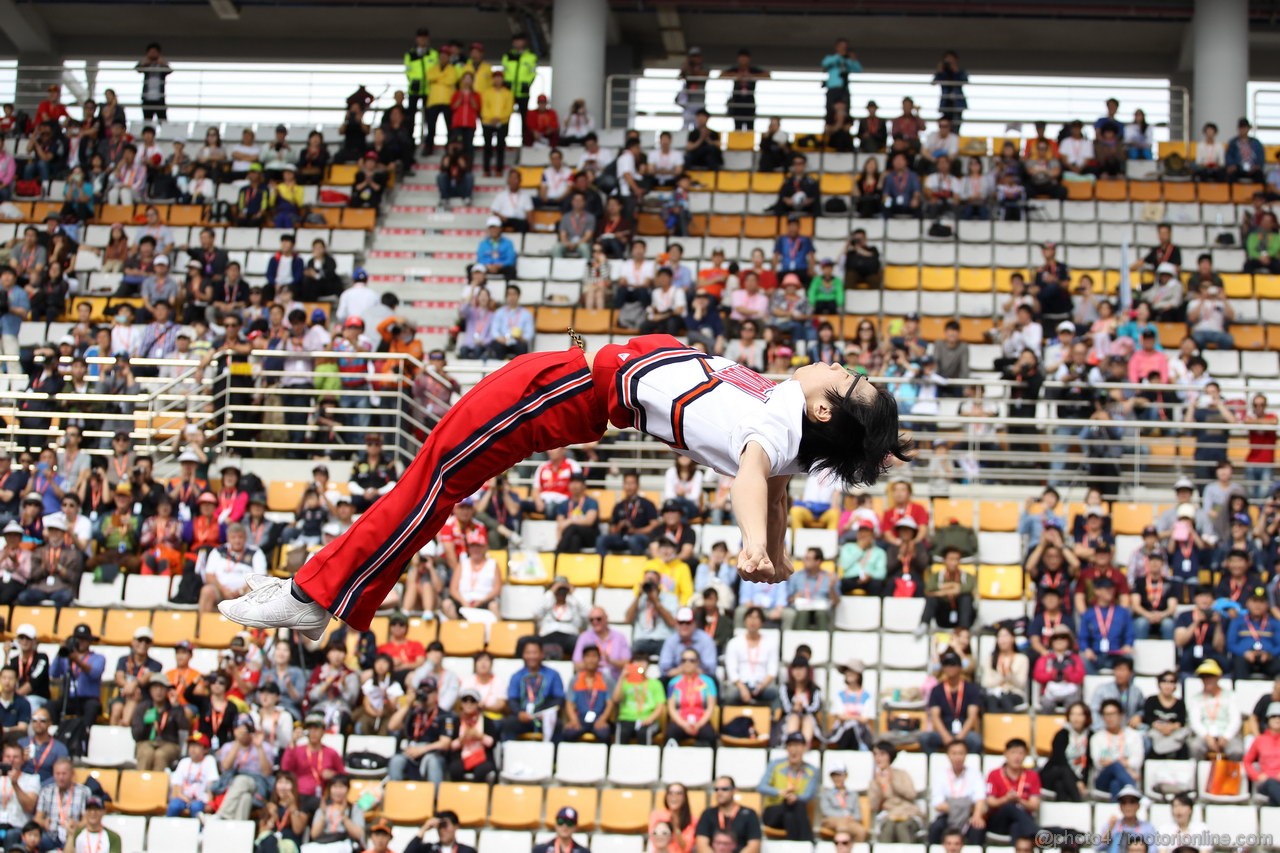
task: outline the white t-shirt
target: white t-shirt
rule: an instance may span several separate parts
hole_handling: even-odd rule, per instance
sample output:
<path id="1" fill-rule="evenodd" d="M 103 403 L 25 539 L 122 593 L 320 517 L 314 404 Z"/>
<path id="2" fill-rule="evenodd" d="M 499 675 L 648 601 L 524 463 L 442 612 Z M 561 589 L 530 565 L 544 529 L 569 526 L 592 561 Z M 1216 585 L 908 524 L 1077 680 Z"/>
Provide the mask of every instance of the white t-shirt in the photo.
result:
<path id="1" fill-rule="evenodd" d="M 625 176 L 631 175 L 633 179 L 637 177 L 636 159 L 630 150 L 625 150 L 618 156 L 616 170 L 618 181 L 618 191 L 620 196 L 626 198 L 632 196 L 631 185 L 625 180 Z"/>
<path id="2" fill-rule="evenodd" d="M 727 679 L 731 682 L 742 682 L 752 687 L 759 685 L 768 676 L 776 676 L 778 671 L 778 642 L 775 635 L 762 631 L 759 643 L 754 648 L 749 645 L 745 634 L 736 636 L 730 640 L 725 649 L 724 662 Z"/>
<path id="3" fill-rule="evenodd" d="M 380 295 L 364 284 L 355 284 L 343 291 L 340 297 L 336 314 L 336 318 L 340 323 L 352 316 L 367 318 L 368 311 L 381 303 Z"/>
<path id="4" fill-rule="evenodd" d="M 216 761 L 212 755 L 206 755 L 201 762 L 195 763 L 190 756 L 182 757 L 170 778 L 171 786 L 178 786 L 184 796 L 190 800 L 208 802 L 211 797 L 209 789 L 212 784 L 217 781 L 220 775 Z"/>
<path id="5" fill-rule="evenodd" d="M 1059 157 L 1065 163 L 1074 167 L 1081 167 L 1094 157 L 1093 143 L 1086 139 L 1075 139 L 1067 136 L 1059 144 Z"/>
<path id="6" fill-rule="evenodd" d="M 74 853 L 102 853 L 109 850 L 110 844 L 108 833 L 105 827 L 95 833 L 89 831 L 87 827 L 75 836 Z"/>
<path id="7" fill-rule="evenodd" d="M 0 778 L 0 824 L 6 824 L 12 827 L 21 828 L 33 816 L 23 811 L 17 797 L 13 793 L 12 781 L 7 775 Z M 39 775 L 24 773 L 19 776 L 17 785 L 18 789 L 29 794 L 35 794 L 39 792 L 41 785 Z"/>
<path id="8" fill-rule="evenodd" d="M 830 505 L 833 493 L 841 488 L 835 476 L 826 471 L 820 471 L 807 476 L 801 500 L 806 503 L 815 504 Z"/>
<path id="9" fill-rule="evenodd" d="M 627 259 L 622 262 L 619 274 L 619 281 L 628 286 L 633 287 L 645 286 L 646 282 L 651 282 L 655 273 L 655 267 L 652 261 L 646 260 L 637 265 L 633 260 Z"/>
<path id="10" fill-rule="evenodd" d="M 647 311 L 651 317 L 659 313 L 670 312 L 678 316 L 685 314 L 687 309 L 686 296 L 684 290 L 673 287 L 664 288 L 653 288 L 651 295 L 651 303 Z"/>
<path id="11" fill-rule="evenodd" d="M 558 171 L 550 166 L 544 168 L 541 181 L 546 190 L 547 197 L 551 199 L 561 199 L 569 189 L 574 171 L 563 165 Z"/>
<path id="12" fill-rule="evenodd" d="M 649 162 L 658 174 L 675 175 L 682 171 L 684 163 L 684 154 L 673 147 L 670 151 L 663 153 L 660 148 L 652 152 L 649 158 Z"/>
<path id="13" fill-rule="evenodd" d="M 619 405 L 632 413 L 635 428 L 672 446 L 697 462 L 726 475 L 736 476 L 741 456 L 749 442 L 756 441 L 768 456 L 771 476 L 803 472 L 796 462 L 806 402 L 798 382 L 789 380 L 778 385 L 747 368 L 724 358 L 681 349 L 655 352 L 623 363 L 616 375 Z M 672 401 L 700 388 L 682 407 L 673 410 Z"/>
<path id="14" fill-rule="evenodd" d="M 579 171 L 584 170 L 588 170 L 598 172 L 602 171 L 606 166 L 614 160 L 615 155 L 610 151 L 600 147 L 594 154 L 588 151 L 584 150 L 577 167 Z"/>
<path id="15" fill-rule="evenodd" d="M 478 602 L 491 596 L 498 577 L 498 569 L 495 559 L 487 558 L 483 564 L 476 569 L 471 562 L 469 554 L 464 554 L 461 558 L 459 564 L 459 591 L 462 597 L 464 605 L 471 606 L 471 602 Z"/>
<path id="16" fill-rule="evenodd" d="M 248 575 L 265 575 L 267 571 L 266 560 L 260 549 L 250 547 L 240 554 L 238 559 L 233 558 L 228 547 L 224 546 L 208 552 L 205 570 L 205 577 L 214 577 L 225 588 L 233 592 L 238 592 L 246 588 Z"/>
<path id="17" fill-rule="evenodd" d="M 947 198 L 953 198 L 958 196 L 960 191 L 960 181 L 952 175 L 936 172 L 925 179 L 925 187 L 930 193 Z"/>
<path id="18" fill-rule="evenodd" d="M 233 160 L 232 165 L 232 173 L 243 174 L 248 172 L 252 163 L 258 160 L 259 148 L 253 145 L 237 144 L 231 150 L 233 157 L 235 154 L 248 155 L 253 155 L 251 160 Z"/>
<path id="19" fill-rule="evenodd" d="M 533 203 L 530 194 L 522 189 L 512 192 L 507 189 L 497 194 L 491 209 L 493 214 L 509 219 L 526 219 L 529 212 L 533 210 Z"/>
<path id="20" fill-rule="evenodd" d="M 1213 331 L 1220 332 L 1225 331 L 1225 302 L 1221 300 L 1202 299 L 1198 298 L 1193 300 L 1187 305 L 1188 317 L 1199 308 L 1199 319 L 1193 324 L 1193 331 Z"/>

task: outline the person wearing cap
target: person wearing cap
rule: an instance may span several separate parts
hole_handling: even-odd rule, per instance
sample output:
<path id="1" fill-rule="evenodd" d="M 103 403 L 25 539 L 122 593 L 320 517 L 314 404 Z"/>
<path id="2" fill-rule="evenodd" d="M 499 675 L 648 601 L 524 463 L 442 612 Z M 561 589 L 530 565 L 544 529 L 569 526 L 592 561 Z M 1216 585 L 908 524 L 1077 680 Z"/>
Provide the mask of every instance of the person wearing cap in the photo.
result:
<path id="1" fill-rule="evenodd" d="M 212 798 L 212 788 L 220 773 L 217 762 L 209 752 L 209 739 L 202 733 L 197 731 L 191 733 L 187 741 L 187 755 L 181 759 L 170 777 L 171 786 L 166 815 L 170 817 L 189 816 L 197 819 L 208 806 Z"/>
<path id="2" fill-rule="evenodd" d="M 157 255 L 153 262 L 153 273 L 142 280 L 139 290 L 143 303 L 139 318 L 146 320 L 154 315 L 156 303 L 163 301 L 171 305 L 180 296 L 181 284 L 177 278 L 170 273 L 171 266 L 169 255 Z"/>
<path id="3" fill-rule="evenodd" d="M 1205 760 L 1211 753 L 1233 761 L 1239 761 L 1244 751 L 1241 735 L 1242 722 L 1233 691 L 1222 686 L 1220 680 L 1224 671 L 1216 660 L 1209 659 L 1200 664 L 1194 674 L 1202 683 L 1202 692 L 1190 695 L 1186 700 L 1188 724 L 1192 731 L 1190 746 L 1192 759 Z"/>
<path id="4" fill-rule="evenodd" d="M 48 603 L 64 608 L 71 604 L 78 590 L 84 564 L 83 555 L 67 537 L 66 522 L 58 515 L 46 516 L 43 523 L 44 535 L 44 544 L 34 549 L 31 558 L 31 571 L 26 589 L 18 595 L 17 603 L 24 605 L 36 605 Z"/>
<path id="5" fill-rule="evenodd" d="M 1102 576 L 1091 582 L 1094 595 L 1094 603 L 1086 608 L 1077 593 L 1077 605 L 1080 616 L 1080 638 L 1081 654 L 1089 674 L 1097 674 L 1099 670 L 1113 668 L 1117 656 L 1131 657 L 1133 653 L 1134 631 L 1131 611 L 1127 608 L 1117 604 L 1118 581 L 1108 576 Z"/>
<path id="6" fill-rule="evenodd" d="M 1079 571 L 1073 603 L 1074 612 L 1081 613 L 1095 602 L 1095 585 L 1097 581 L 1106 578 L 1112 581 L 1116 588 L 1116 601 L 1127 602 L 1131 590 L 1126 572 L 1116 567 L 1114 563 L 1113 539 L 1102 531 L 1099 517 L 1103 511 L 1101 507 L 1089 507 L 1085 534 L 1079 538 L 1073 549 L 1074 554 L 1083 564 Z"/>
<path id="7" fill-rule="evenodd" d="M 982 707 L 981 691 L 978 686 L 964 678 L 962 658 L 954 651 L 949 649 L 941 655 L 939 680 L 930 693 L 926 705 L 926 711 L 932 726 L 932 731 L 924 732 L 920 739 L 921 749 L 927 754 L 943 750 L 956 739 L 965 742 L 971 752 L 981 753 L 982 747 L 980 711 Z"/>
<path id="8" fill-rule="evenodd" d="M 484 266 L 489 275 L 500 276 L 506 279 L 516 279 L 515 267 L 517 260 L 517 251 L 511 240 L 502 234 L 503 221 L 498 215 L 491 215 L 486 222 L 486 235 L 479 243 L 476 252 L 476 262 Z"/>
<path id="9" fill-rule="evenodd" d="M 467 556 L 472 543 L 489 547 L 489 537 L 487 529 L 475 519 L 475 504 L 469 496 L 456 503 L 452 514 L 439 531 L 437 539 L 443 561 L 451 576 L 455 576 L 460 570 L 463 558 Z"/>
<path id="10" fill-rule="evenodd" d="M 23 546 L 23 540 L 26 533 L 23 524 L 16 520 L 9 520 L 3 528 L 4 545 L 0 552 L 0 604 L 11 605 L 26 588 L 30 577 L 33 551 Z M 35 502 L 40 503 L 39 495 Z"/>
<path id="11" fill-rule="evenodd" d="M 63 829 L 65 836 L 65 853 L 98 853 L 102 851 L 117 853 L 122 850 L 122 839 L 118 833 L 104 826 L 105 804 L 101 798 L 91 795 L 85 799 L 83 807 L 83 820 Z"/>
<path id="12" fill-rule="evenodd" d="M 1242 548 L 1233 548 L 1228 551 L 1222 564 L 1222 571 L 1219 581 L 1215 587 L 1215 595 L 1220 600 L 1224 599 L 1232 603 L 1227 607 L 1228 611 L 1240 609 L 1255 589 L 1263 585 L 1260 576 L 1254 571 L 1249 552 Z"/>
<path id="13" fill-rule="evenodd" d="M 1031 677 L 1040 685 L 1041 698 L 1040 713 L 1058 713 L 1081 698 L 1086 668 L 1075 647 L 1075 638 L 1070 627 L 1060 621 L 1044 635 L 1043 643 L 1047 648 L 1037 656 Z"/>
<path id="14" fill-rule="evenodd" d="M 554 821 L 555 834 L 553 838 L 543 843 L 535 844 L 532 849 L 532 853 L 591 853 L 586 847 L 578 843 L 573 837 L 579 823 L 579 813 L 573 806 L 564 806 L 557 811 Z"/>
<path id="15" fill-rule="evenodd" d="M 325 717 L 323 713 L 308 713 L 304 721 L 305 739 L 294 746 L 283 751 L 280 757 L 280 768 L 282 772 L 293 773 L 297 781 L 297 791 L 301 805 L 309 813 L 319 805 L 320 795 L 326 782 L 346 772 L 341 754 L 322 741 L 326 731 Z"/>
<path id="16" fill-rule="evenodd" d="M 813 841 L 813 827 L 808 814 L 808 804 L 818 793 L 821 775 L 819 769 L 804 761 L 807 742 L 805 736 L 799 732 L 792 732 L 784 738 L 785 756 L 771 761 L 766 767 L 756 790 L 764 797 L 761 821 L 764 826 L 784 830 L 788 841 Z"/>
<path id="17" fill-rule="evenodd" d="M 15 632 L 16 642 L 13 648 L 9 651 L 5 666 L 12 668 L 17 676 L 15 691 L 26 700 L 33 711 L 43 708 L 50 700 L 49 657 L 37 647 L 37 633 L 35 627 L 28 623 L 18 624 Z M 0 558 L 0 571 L 4 570 L 4 562 Z M 6 539 L 14 538 L 9 534 Z"/>
<path id="18" fill-rule="evenodd" d="M 200 592 L 200 607 L 202 612 L 213 612 L 219 602 L 239 597 L 249 589 L 248 583 L 251 576 L 265 576 L 267 571 L 266 558 L 261 549 L 248 545 L 245 527 L 239 523 L 227 524 L 225 530 L 226 544 L 215 547 L 206 554 L 205 582 Z M 201 502 L 212 510 L 213 506 L 202 498 Z"/>
<path id="19" fill-rule="evenodd" d="M 179 518 L 187 522 L 196 513 L 200 496 L 209 490 L 208 480 L 199 475 L 199 470 L 204 462 L 194 449 L 189 448 L 183 450 L 177 457 L 181 471 L 180 475 L 169 480 L 167 486 L 167 491 L 177 507 Z"/>
<path id="20" fill-rule="evenodd" d="M 1174 622 L 1180 600 L 1180 589 L 1174 585 L 1167 565 L 1165 551 L 1157 549 L 1146 553 L 1142 572 L 1135 578 L 1130 597 L 1130 606 L 1134 622 L 1135 639 L 1142 640 L 1154 637 L 1169 640 L 1173 638 Z M 1154 529 L 1151 538 L 1155 540 Z"/>
<path id="21" fill-rule="evenodd" d="M 1233 674 L 1237 680 L 1262 677 L 1274 678 L 1280 674 L 1280 623 L 1269 611 L 1266 589 L 1260 584 L 1245 592 L 1244 610 L 1236 615 L 1229 624 L 1226 634 L 1226 650 L 1231 655 Z"/>
<path id="22" fill-rule="evenodd" d="M 234 732 L 233 737 L 217 748 L 217 761 L 224 777 L 232 776 L 224 789 L 223 799 L 216 818 L 224 820 L 247 820 L 255 806 L 255 798 L 265 799 L 270 796 L 277 755 L 276 750 L 256 737 L 256 727 L 250 715 L 245 713 L 236 714 L 235 708 L 231 706 L 228 718 Z"/>
<path id="23" fill-rule="evenodd" d="M 182 745 L 187 739 L 188 719 L 182 707 L 170 702 L 170 683 L 157 673 L 145 685 L 146 697 L 135 702 L 135 708 L 131 716 L 127 717 L 136 746 L 135 755 L 138 769 L 144 771 L 167 772 L 182 755 Z"/>
<path id="24" fill-rule="evenodd" d="M 1142 792 L 1135 786 L 1129 785 L 1116 792 L 1115 799 L 1119 806 L 1119 813 L 1112 815 L 1102 827 L 1101 837 L 1096 849 L 1102 853 L 1129 853 L 1135 840 L 1142 840 L 1144 853 L 1155 843 L 1157 834 L 1154 825 L 1147 820 L 1139 817 L 1139 811 L 1143 798 Z"/>
<path id="25" fill-rule="evenodd" d="M 579 636 L 587 628 L 587 608 L 578 597 L 573 595 L 570 581 L 564 576 L 558 574 L 533 611 L 533 620 L 536 631 L 549 651 L 548 657 L 555 659 L 566 659 L 572 655 Z"/>
<path id="26" fill-rule="evenodd" d="M 110 725 L 128 725 L 134 718 L 135 710 L 150 698 L 146 686 L 153 680 L 167 684 L 160 676 L 163 669 L 162 663 L 150 656 L 154 635 L 149 627 L 142 625 L 134 631 L 130 644 L 130 651 L 117 659 L 113 679 L 119 693 L 109 703 Z"/>
<path id="27" fill-rule="evenodd" d="M 1127 725 L 1126 710 L 1118 699 L 1108 698 L 1102 701 L 1095 716 L 1095 734 L 1090 740 L 1089 752 L 1092 765 L 1095 771 L 1092 786 L 1095 790 L 1109 794 L 1114 800 L 1122 789 L 1138 784 L 1142 773 L 1142 766 L 1145 756 L 1145 744 L 1141 731 L 1137 728 Z"/>
<path id="28" fill-rule="evenodd" d="M 841 836 L 848 836 L 848 841 L 861 843 L 867 841 L 867 831 L 863 821 L 859 794 L 847 789 L 848 770 L 844 761 L 837 758 L 826 762 L 831 784 L 820 789 L 817 811 L 820 830 L 834 834 L 838 851 L 842 850 Z"/>

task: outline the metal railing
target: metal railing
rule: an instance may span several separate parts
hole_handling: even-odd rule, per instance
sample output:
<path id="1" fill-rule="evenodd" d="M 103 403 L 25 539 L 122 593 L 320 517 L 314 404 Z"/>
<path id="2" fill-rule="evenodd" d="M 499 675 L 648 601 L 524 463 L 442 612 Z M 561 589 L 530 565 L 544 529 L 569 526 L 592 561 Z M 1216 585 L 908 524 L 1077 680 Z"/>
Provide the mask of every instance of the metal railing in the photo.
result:
<path id="1" fill-rule="evenodd" d="M 1189 140 L 1191 101 L 1189 89 L 1160 80 L 1147 84 L 1131 80 L 1118 80 L 1114 83 L 1091 83 L 976 76 L 964 88 L 969 107 L 964 111 L 962 130 L 964 136 L 1015 137 L 1032 135 L 1034 121 L 1043 120 L 1054 126 L 1078 119 L 1090 124 L 1104 112 L 1105 98 L 1116 97 L 1121 101 L 1121 118 L 1132 117 L 1134 109 L 1142 109 L 1161 140 Z M 611 75 L 606 78 L 605 126 L 675 131 L 681 128 L 682 108 L 674 101 L 683 84 L 673 71 L 633 75 Z M 826 102 L 821 73 L 781 72 L 756 84 L 757 131 L 763 131 L 771 117 L 781 117 L 783 129 L 791 133 L 822 133 Z M 931 75 L 894 75 L 856 74 L 849 77 L 855 118 L 865 115 L 866 100 L 877 100 L 880 115 L 887 123 L 899 114 L 902 97 L 912 97 L 921 108 L 920 115 L 932 124 L 940 115 L 936 110 L 939 88 L 931 83 Z M 713 114 L 712 125 L 719 130 L 732 129 L 724 106 L 732 90 L 731 79 L 720 76 L 704 77 L 706 107 Z"/>

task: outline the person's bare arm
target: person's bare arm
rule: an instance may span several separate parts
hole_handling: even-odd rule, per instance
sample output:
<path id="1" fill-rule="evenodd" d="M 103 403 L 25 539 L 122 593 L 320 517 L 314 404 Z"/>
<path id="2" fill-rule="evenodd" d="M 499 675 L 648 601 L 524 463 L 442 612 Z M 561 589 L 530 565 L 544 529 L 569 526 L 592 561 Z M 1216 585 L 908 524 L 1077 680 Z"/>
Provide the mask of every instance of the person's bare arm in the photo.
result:
<path id="1" fill-rule="evenodd" d="M 742 537 L 742 547 L 738 556 L 738 571 L 743 578 L 755 581 L 774 581 L 782 579 L 769 553 L 770 507 L 769 458 L 758 442 L 750 441 L 740 457 L 739 468 L 731 490 L 734 508 Z"/>

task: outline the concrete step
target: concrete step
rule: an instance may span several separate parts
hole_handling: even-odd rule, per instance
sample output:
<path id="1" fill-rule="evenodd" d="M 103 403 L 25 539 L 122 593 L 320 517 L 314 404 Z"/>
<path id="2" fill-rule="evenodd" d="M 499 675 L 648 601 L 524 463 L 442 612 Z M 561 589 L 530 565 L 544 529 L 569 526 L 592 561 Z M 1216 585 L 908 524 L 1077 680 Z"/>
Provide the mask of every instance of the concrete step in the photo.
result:
<path id="1" fill-rule="evenodd" d="M 464 235 L 433 233 L 416 234 L 380 234 L 376 237 L 370 250 L 371 257 L 382 251 L 408 251 L 420 254 L 430 254 L 443 253 L 450 254 L 462 252 L 474 253 L 481 238 L 477 235 L 468 234 Z"/>

